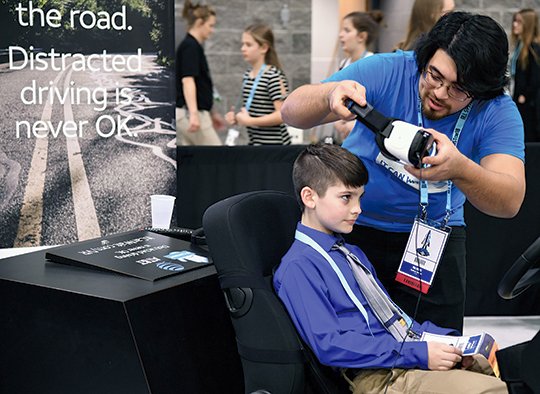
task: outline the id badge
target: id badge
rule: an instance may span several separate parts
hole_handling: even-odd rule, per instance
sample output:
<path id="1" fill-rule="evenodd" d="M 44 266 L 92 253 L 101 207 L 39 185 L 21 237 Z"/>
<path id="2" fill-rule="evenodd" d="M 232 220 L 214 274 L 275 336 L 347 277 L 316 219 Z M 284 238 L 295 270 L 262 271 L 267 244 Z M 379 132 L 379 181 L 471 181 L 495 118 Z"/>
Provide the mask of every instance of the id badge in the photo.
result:
<path id="1" fill-rule="evenodd" d="M 436 223 L 416 218 L 413 225 L 395 280 L 398 282 L 413 288 L 425 294 L 428 292 L 433 280 L 448 239 L 451 229 L 450 227 L 442 227 Z"/>

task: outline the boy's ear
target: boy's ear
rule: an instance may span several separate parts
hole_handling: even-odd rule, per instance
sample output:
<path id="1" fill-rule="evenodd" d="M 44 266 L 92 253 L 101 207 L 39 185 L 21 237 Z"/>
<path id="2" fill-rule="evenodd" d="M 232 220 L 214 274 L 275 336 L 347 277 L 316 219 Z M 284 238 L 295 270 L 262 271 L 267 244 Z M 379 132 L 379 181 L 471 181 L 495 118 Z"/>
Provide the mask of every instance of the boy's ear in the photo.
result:
<path id="1" fill-rule="evenodd" d="M 301 189 L 300 194 L 303 203 L 306 208 L 314 209 L 315 207 L 316 202 L 315 201 L 316 193 L 314 190 L 307 186 L 306 186 Z"/>

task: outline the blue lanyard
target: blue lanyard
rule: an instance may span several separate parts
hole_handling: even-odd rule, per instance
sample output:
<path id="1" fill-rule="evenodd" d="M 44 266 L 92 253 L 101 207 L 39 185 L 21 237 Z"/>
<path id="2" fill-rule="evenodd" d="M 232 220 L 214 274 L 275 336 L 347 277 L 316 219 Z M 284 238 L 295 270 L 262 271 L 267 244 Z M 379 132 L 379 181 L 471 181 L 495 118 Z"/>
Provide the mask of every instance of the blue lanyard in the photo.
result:
<path id="1" fill-rule="evenodd" d="M 459 117 L 454 128 L 451 140 L 456 147 L 462 130 L 472 107 L 472 101 L 465 108 L 461 110 Z M 427 181 L 420 179 L 419 183 L 420 189 L 420 204 L 422 211 L 422 219 L 426 219 L 426 215 L 428 203 L 428 186 Z M 446 207 L 446 214 L 442 223 L 442 227 L 446 226 L 452 212 L 451 199 L 451 191 L 453 183 L 451 180 L 447 180 Z M 420 98 L 418 98 L 417 114 L 418 116 L 418 126 L 423 128 L 422 107 Z"/>
<path id="2" fill-rule="evenodd" d="M 260 69 L 252 86 L 245 106 L 246 110 L 250 111 L 249 110 L 255 94 L 256 89 L 265 70 L 267 66 L 267 65 L 263 63 Z M 245 86 L 247 78 L 243 80 L 243 87 Z"/>
<path id="3" fill-rule="evenodd" d="M 325 258 L 332 268 L 338 277 L 342 286 L 347 294 L 351 300 L 355 305 L 364 318 L 371 334 L 372 335 L 371 329 L 369 323 L 367 312 L 363 305 L 353 292 L 345 278 L 343 274 L 335 262 L 325 250 L 317 243 L 310 237 L 306 234 L 296 229 L 295 238 L 299 241 L 310 246 L 314 249 Z"/>

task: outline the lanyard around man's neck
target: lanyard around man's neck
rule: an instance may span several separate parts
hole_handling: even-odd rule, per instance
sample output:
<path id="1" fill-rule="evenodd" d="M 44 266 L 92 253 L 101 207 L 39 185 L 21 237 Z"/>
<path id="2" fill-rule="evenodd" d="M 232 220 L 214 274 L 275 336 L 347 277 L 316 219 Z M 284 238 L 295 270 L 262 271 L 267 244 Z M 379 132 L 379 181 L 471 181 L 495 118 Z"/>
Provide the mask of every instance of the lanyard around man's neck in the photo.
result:
<path id="1" fill-rule="evenodd" d="M 460 113 L 452 134 L 452 141 L 456 147 L 462 130 L 472 107 L 472 100 Z M 428 186 L 427 181 L 420 179 L 419 183 L 420 189 L 420 206 L 422 211 L 422 215 L 421 219 L 426 219 L 428 200 Z M 446 207 L 446 214 L 442 223 L 442 227 L 446 226 L 452 212 L 451 199 L 451 191 L 453 183 L 450 179 L 447 180 Z M 418 97 L 417 105 L 418 125 L 419 127 L 423 128 L 422 105 L 420 97 Z"/>

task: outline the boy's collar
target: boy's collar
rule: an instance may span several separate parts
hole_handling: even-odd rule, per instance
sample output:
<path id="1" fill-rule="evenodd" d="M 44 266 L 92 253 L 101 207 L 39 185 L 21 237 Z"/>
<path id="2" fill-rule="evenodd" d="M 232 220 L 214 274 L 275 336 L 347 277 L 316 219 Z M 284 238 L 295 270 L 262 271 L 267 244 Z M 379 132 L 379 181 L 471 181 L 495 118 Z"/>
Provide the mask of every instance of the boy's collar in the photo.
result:
<path id="1" fill-rule="evenodd" d="M 297 230 L 298 230 L 312 238 L 316 242 L 325 250 L 328 252 L 331 251 L 336 242 L 343 241 L 343 236 L 337 233 L 329 234 L 323 232 L 312 228 L 305 225 L 298 221 Z"/>

